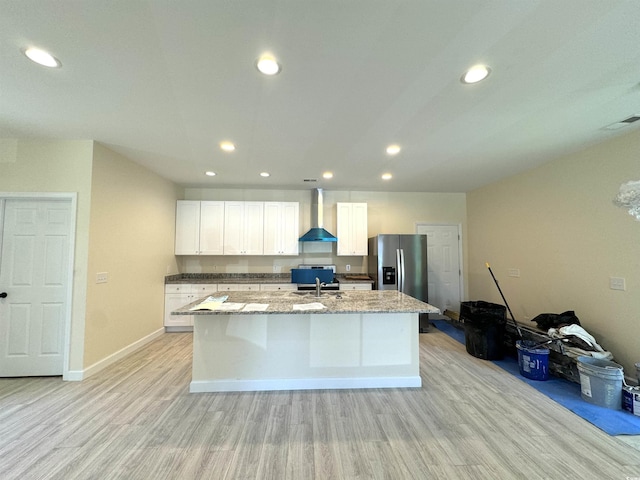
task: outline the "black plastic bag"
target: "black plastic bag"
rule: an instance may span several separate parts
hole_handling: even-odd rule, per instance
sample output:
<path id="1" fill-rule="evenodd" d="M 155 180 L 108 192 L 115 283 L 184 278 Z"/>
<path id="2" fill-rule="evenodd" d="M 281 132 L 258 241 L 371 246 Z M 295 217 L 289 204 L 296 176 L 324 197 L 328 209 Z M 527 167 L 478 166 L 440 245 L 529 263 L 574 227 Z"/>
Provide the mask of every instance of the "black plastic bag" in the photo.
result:
<path id="1" fill-rule="evenodd" d="M 541 314 L 530 320 L 537 323 L 538 328 L 545 330 L 552 328 L 557 328 L 561 326 L 573 324 L 580 325 L 580 322 L 574 311 L 567 311 L 560 314 L 546 313 Z"/>

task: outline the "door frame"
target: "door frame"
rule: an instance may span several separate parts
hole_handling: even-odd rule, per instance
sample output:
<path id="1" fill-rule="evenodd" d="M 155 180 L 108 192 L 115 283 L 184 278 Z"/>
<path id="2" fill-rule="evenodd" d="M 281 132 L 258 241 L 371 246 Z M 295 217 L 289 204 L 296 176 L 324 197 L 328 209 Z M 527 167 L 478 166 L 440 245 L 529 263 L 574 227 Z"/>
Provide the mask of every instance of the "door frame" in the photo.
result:
<path id="1" fill-rule="evenodd" d="M 73 301 L 74 279 L 75 249 L 77 214 L 77 192 L 0 192 L 0 257 L 2 253 L 2 241 L 4 233 L 4 210 L 6 200 L 34 200 L 38 201 L 57 200 L 70 200 L 71 214 L 70 218 L 68 263 L 66 269 L 67 283 L 68 285 L 65 300 L 67 304 L 66 314 L 64 320 L 63 370 L 62 377 L 63 380 L 70 380 L 69 371 L 70 354 L 71 344 L 71 326 Z"/>
<path id="2" fill-rule="evenodd" d="M 464 273 L 463 252 L 463 248 L 462 225 L 459 223 L 445 223 L 419 222 L 415 222 L 415 232 L 418 233 L 419 226 L 432 227 L 457 227 L 458 233 L 458 253 L 460 274 L 459 275 L 459 283 L 460 299 L 462 302 L 464 298 Z"/>

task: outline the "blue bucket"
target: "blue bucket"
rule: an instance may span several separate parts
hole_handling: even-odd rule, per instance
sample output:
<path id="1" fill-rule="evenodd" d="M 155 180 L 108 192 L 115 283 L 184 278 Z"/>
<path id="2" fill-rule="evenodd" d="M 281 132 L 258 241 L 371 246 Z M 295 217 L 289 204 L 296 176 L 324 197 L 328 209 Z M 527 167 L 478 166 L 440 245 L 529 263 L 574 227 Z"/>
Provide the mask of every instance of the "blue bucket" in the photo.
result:
<path id="1" fill-rule="evenodd" d="M 534 380 L 544 381 L 548 379 L 548 369 L 549 349 L 545 348 L 535 348 L 537 344 L 535 342 L 527 340 L 517 340 L 516 345 L 518 353 L 518 361 L 520 374 L 525 377 Z"/>

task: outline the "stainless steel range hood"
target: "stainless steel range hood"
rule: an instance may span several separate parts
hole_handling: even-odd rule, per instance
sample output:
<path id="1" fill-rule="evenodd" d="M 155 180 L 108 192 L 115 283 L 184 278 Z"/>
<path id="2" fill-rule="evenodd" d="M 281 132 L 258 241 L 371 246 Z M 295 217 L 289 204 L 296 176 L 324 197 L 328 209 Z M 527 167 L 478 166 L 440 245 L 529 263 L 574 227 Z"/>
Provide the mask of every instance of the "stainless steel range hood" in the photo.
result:
<path id="1" fill-rule="evenodd" d="M 329 232 L 323 228 L 323 191 L 320 187 L 312 191 L 311 214 L 311 229 L 298 239 L 303 242 L 337 242 L 337 238 Z"/>

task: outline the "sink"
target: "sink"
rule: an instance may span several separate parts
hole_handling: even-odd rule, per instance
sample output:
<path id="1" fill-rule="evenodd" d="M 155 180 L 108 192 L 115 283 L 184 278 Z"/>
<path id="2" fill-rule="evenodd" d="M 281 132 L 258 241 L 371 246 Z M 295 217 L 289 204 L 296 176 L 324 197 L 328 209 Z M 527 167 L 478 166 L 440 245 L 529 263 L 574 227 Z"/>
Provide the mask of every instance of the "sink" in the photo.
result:
<path id="1" fill-rule="evenodd" d="M 337 291 L 321 291 L 320 297 L 316 296 L 315 291 L 291 291 L 290 293 L 297 296 L 307 298 L 334 298 L 338 299 L 342 298 L 346 298 L 345 292 Z"/>

